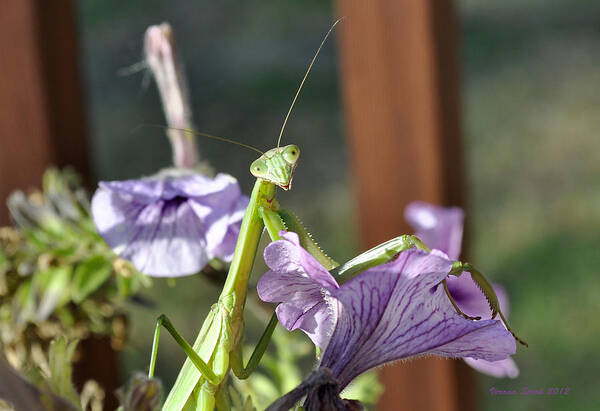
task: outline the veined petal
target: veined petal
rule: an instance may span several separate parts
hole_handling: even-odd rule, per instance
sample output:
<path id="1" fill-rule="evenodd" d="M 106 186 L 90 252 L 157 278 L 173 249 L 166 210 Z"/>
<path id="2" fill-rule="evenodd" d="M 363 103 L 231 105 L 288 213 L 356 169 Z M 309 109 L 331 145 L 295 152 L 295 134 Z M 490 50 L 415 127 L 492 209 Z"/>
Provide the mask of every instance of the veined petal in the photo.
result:
<path id="1" fill-rule="evenodd" d="M 408 357 L 430 354 L 452 357 L 471 357 L 495 361 L 503 359 L 516 351 L 515 340 L 499 321 L 492 320 L 470 321 L 457 314 L 444 292 L 440 284 L 451 269 L 453 262 L 440 256 L 412 249 L 400 254 L 397 259 L 387 264 L 370 269 L 346 283 L 331 295 L 340 301 L 339 317 L 335 329 L 322 359 L 321 366 L 331 369 L 343 388 L 355 377 L 371 368 L 384 363 Z"/>
<path id="2" fill-rule="evenodd" d="M 324 348 L 327 344 L 337 318 L 337 301 L 328 297 L 329 291 L 320 286 L 310 279 L 292 271 L 283 273 L 277 273 L 270 271 L 262 276 L 257 285 L 258 296 L 264 301 L 280 303 L 275 310 L 279 320 L 284 327 L 289 330 L 301 329 L 309 336 L 315 345 Z"/>
<path id="3" fill-rule="evenodd" d="M 450 259 L 456 260 L 460 256 L 463 231 L 463 226 L 464 214 L 463 210 L 457 207 L 445 207 L 437 206 L 421 201 L 411 202 L 406 208 L 404 212 L 406 221 L 414 228 L 416 236 L 420 238 L 428 247 L 438 249 L 446 253 Z"/>

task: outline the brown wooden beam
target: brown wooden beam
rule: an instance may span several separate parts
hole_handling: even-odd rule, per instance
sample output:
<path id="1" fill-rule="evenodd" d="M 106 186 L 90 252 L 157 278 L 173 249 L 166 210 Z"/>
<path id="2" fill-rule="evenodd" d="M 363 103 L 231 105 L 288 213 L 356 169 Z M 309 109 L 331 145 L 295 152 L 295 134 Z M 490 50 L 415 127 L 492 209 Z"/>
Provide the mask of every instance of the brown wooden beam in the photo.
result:
<path id="1" fill-rule="evenodd" d="M 84 177 L 88 177 L 89 167 L 86 138 L 86 124 L 78 60 L 77 35 L 72 0 L 20 0 L 3 3 L 0 15 L 0 225 L 8 224 L 9 220 L 5 202 L 10 191 L 40 186 L 42 173 L 50 165 L 62 166 L 71 165 Z M 75 364 L 74 377 L 79 389 L 87 379 L 96 379 L 105 390 L 106 396 L 104 405 L 106 409 L 116 409 L 117 402 L 113 392 L 119 386 L 117 355 L 111 348 L 108 338 L 96 338 L 92 336 L 80 343 L 81 357 Z"/>
<path id="2" fill-rule="evenodd" d="M 0 224 L 7 224 L 8 216 L 4 201 L 12 190 L 39 184 L 42 173 L 55 157 L 51 133 L 47 91 L 44 77 L 43 60 L 39 42 L 38 25 L 38 8 L 35 1 L 15 1 L 3 5 L 0 15 L 0 190 Z"/>
<path id="3" fill-rule="evenodd" d="M 339 30 L 342 85 L 352 167 L 354 176 L 361 243 L 365 249 L 410 230 L 403 218 L 403 208 L 412 200 L 423 200 L 439 204 L 463 205 L 463 183 L 460 136 L 459 83 L 456 16 L 453 2 L 449 0 L 406 1 L 402 0 L 337 0 L 338 15 L 348 17 Z M 421 359 L 381 369 L 381 377 L 386 387 L 378 410 L 424 410 L 449 411 L 474 409 L 471 373 L 457 361 L 441 359 Z"/>
<path id="4" fill-rule="evenodd" d="M 0 15 L 0 224 L 9 223 L 5 200 L 11 191 L 39 185 L 44 170 L 51 164 L 60 166 L 72 165 L 86 177 L 89 170 L 87 152 L 85 118 L 77 56 L 77 41 L 72 0 L 59 0 L 50 2 L 38 0 L 21 0 L 4 3 Z"/>

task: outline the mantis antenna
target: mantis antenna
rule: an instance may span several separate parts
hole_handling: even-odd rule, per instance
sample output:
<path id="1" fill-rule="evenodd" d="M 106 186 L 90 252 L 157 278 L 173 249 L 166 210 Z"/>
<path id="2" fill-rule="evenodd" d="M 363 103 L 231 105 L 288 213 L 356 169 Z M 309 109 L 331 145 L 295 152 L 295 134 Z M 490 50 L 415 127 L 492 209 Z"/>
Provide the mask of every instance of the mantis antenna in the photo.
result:
<path id="1" fill-rule="evenodd" d="M 337 24 L 346 17 L 342 17 L 335 21 L 332 25 L 329 30 L 324 37 L 313 58 L 305 74 L 295 95 L 283 123 L 279 136 L 277 146 L 279 148 L 282 137 L 284 131 L 288 120 L 302 88 L 322 48 L 330 34 Z"/>
<path id="2" fill-rule="evenodd" d="M 213 135 L 206 133 L 201 132 L 191 129 L 171 127 L 167 126 L 152 124 L 141 124 L 134 128 L 132 132 L 136 131 L 139 127 L 150 127 L 161 128 L 167 130 L 176 130 L 189 133 L 196 135 L 205 137 L 241 146 L 252 150 L 262 155 L 264 154 L 264 152 L 250 145 L 226 138 Z"/>

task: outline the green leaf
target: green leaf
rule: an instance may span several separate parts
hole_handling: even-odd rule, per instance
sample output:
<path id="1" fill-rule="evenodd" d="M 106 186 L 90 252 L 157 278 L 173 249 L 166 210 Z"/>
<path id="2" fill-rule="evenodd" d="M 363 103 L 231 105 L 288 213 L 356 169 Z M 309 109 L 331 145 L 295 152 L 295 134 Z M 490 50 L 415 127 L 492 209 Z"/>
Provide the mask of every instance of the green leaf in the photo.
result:
<path id="1" fill-rule="evenodd" d="M 30 370 L 28 380 L 18 373 L 4 360 L 0 357 L 0 380 L 2 383 L 0 386 L 0 394 L 3 398 L 0 402 L 0 410 L 48 410 L 75 411 L 81 407 L 75 407 L 66 400 L 51 393 L 45 383 L 42 375 L 35 369 Z M 7 406 L 7 402 L 12 404 L 15 408 Z"/>
<path id="2" fill-rule="evenodd" d="M 68 302 L 68 286 L 71 275 L 71 267 L 67 266 L 61 267 L 54 267 L 48 270 L 44 275 L 48 279 L 41 290 L 41 300 L 38 306 L 36 316 L 38 321 L 43 321 L 49 317 L 55 309 L 57 307 L 67 302 Z"/>
<path id="3" fill-rule="evenodd" d="M 79 340 L 73 340 L 69 341 L 64 337 L 58 337 L 50 343 L 49 352 L 49 363 L 50 375 L 47 382 L 53 393 L 71 401 L 77 408 L 80 408 L 80 401 L 79 396 L 72 383 L 72 360 Z"/>
<path id="4" fill-rule="evenodd" d="M 9 267 L 10 264 L 8 259 L 5 254 L 1 249 L 0 252 L 0 273 L 3 273 L 7 271 Z"/>
<path id="5" fill-rule="evenodd" d="M 16 318 L 16 323 L 20 325 L 32 319 L 35 313 L 35 300 L 34 289 L 32 286 L 32 279 L 30 278 L 19 285 L 14 295 L 13 302 L 14 317 Z"/>
<path id="6" fill-rule="evenodd" d="M 72 288 L 72 297 L 74 302 L 79 303 L 85 299 L 89 295 L 100 287 L 110 276 L 113 269 L 111 263 L 102 256 L 97 255 L 90 258 L 79 265 L 75 271 Z"/>

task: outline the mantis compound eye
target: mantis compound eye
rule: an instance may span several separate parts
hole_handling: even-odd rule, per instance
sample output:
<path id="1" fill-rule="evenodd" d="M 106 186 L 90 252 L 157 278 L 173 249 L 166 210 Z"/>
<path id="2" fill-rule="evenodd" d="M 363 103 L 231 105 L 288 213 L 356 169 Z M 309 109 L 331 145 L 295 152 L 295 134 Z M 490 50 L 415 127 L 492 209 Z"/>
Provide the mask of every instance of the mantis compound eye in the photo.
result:
<path id="1" fill-rule="evenodd" d="M 283 158 L 289 163 L 294 163 L 298 160 L 300 153 L 300 151 L 298 147 L 294 145 L 290 145 L 286 147 L 285 147 L 282 153 Z"/>
<path id="2" fill-rule="evenodd" d="M 261 177 L 265 176 L 267 171 L 267 166 L 263 159 L 258 159 L 251 164 L 250 170 L 252 175 L 256 177 Z"/>

